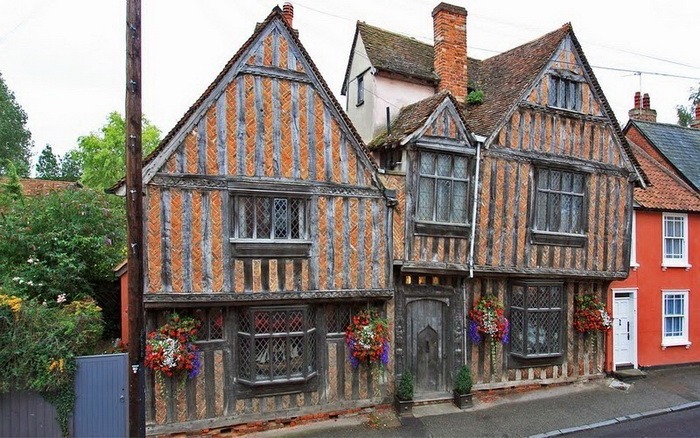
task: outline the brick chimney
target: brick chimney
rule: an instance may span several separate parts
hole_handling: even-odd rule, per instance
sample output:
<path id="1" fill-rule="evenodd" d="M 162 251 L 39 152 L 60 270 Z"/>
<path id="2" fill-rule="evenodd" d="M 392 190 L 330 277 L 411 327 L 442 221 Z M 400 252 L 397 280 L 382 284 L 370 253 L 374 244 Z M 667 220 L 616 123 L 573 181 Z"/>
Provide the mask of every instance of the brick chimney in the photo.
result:
<path id="1" fill-rule="evenodd" d="M 468 78 L 467 63 L 466 23 L 467 13 L 465 8 L 452 5 L 442 2 L 432 10 L 434 37 L 434 53 L 433 64 L 434 70 L 440 79 L 437 91 L 449 90 L 458 101 L 465 101 L 467 94 L 467 82 Z"/>
<path id="2" fill-rule="evenodd" d="M 691 121 L 689 126 L 696 129 L 700 129 L 700 104 L 696 104 L 694 110 L 694 119 Z"/>
<path id="3" fill-rule="evenodd" d="M 634 108 L 629 110 L 628 115 L 631 120 L 636 120 L 650 122 L 656 122 L 657 118 L 657 114 L 656 110 L 650 108 L 650 98 L 648 93 L 645 93 L 642 97 L 640 92 L 636 92 L 634 98 Z"/>
<path id="4" fill-rule="evenodd" d="M 289 26 L 291 28 L 293 28 L 293 24 L 294 10 L 293 5 L 289 2 L 284 2 L 282 10 L 282 14 L 286 22 Z"/>

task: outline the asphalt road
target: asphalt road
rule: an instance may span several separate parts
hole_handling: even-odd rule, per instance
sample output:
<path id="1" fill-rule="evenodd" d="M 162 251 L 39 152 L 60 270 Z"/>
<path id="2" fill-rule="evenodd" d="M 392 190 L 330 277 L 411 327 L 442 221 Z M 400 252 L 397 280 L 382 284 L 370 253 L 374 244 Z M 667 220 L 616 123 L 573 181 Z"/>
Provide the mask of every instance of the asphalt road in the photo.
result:
<path id="1" fill-rule="evenodd" d="M 695 437 L 700 436 L 700 408 L 696 408 L 683 411 L 676 412 L 630 421 L 573 434 L 567 435 L 569 437 Z"/>

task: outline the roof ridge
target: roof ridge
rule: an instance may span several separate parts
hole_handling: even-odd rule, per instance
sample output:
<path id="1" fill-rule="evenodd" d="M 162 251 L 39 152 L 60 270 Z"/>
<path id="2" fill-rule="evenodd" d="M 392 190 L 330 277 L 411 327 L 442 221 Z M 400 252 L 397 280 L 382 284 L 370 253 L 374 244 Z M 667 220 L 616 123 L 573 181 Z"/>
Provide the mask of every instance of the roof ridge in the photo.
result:
<path id="1" fill-rule="evenodd" d="M 660 122 L 656 122 L 646 121 L 640 120 L 630 119 L 630 122 L 635 123 L 639 123 L 653 125 L 662 125 L 691 131 L 700 134 L 700 129 L 687 126 L 678 125 L 677 123 Z"/>
<path id="2" fill-rule="evenodd" d="M 485 59 L 482 61 L 489 61 L 501 56 L 507 55 L 517 50 L 521 49 L 538 42 L 556 33 L 561 32 L 565 35 L 567 33 L 572 31 L 573 29 L 570 22 L 569 22 L 556 29 L 522 44 L 497 54 L 491 57 Z"/>
<path id="3" fill-rule="evenodd" d="M 690 192 L 700 200 L 700 196 L 689 184 L 684 181 L 676 174 L 663 165 L 655 158 L 640 146 L 631 140 L 628 140 L 628 143 L 634 148 L 633 153 L 636 154 L 639 152 L 647 159 L 657 168 L 661 170 L 663 173 L 672 178 L 675 182 L 680 184 L 682 187 Z M 651 181 L 650 182 L 652 186 L 656 185 Z"/>
<path id="4" fill-rule="evenodd" d="M 434 44 L 426 43 L 416 38 L 409 35 L 393 31 L 388 30 L 377 26 L 371 25 L 363 21 L 358 21 L 356 26 L 365 26 L 370 27 L 377 30 L 397 36 L 410 39 L 414 41 L 427 46 L 434 47 Z"/>

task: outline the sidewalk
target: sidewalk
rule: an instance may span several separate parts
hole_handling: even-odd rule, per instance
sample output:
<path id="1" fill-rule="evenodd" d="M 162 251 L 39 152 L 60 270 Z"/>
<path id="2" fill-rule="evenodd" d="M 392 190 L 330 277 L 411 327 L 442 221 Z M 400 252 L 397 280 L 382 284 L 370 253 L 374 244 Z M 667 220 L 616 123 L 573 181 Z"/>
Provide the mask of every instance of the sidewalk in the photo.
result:
<path id="1" fill-rule="evenodd" d="M 472 409 L 461 411 L 450 404 L 437 405 L 414 408 L 414 417 L 397 419 L 392 410 L 381 411 L 368 415 L 345 418 L 251 435 L 260 438 L 285 436 L 300 437 L 360 437 L 364 438 L 417 437 L 428 437 L 551 436 L 578 431 L 611 423 L 632 420 L 641 416 L 664 414 L 670 409 L 688 409 L 700 407 L 700 365 L 647 371 L 647 377 L 630 383 L 629 389 L 618 389 L 611 387 L 612 379 L 576 384 L 502 396 L 490 394 L 484 394 L 476 400 Z"/>

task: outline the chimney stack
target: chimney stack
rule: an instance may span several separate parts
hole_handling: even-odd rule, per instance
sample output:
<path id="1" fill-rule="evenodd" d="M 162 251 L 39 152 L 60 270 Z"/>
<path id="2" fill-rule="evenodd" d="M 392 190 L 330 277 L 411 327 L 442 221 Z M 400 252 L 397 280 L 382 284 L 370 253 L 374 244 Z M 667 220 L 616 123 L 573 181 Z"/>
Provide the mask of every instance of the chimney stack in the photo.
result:
<path id="1" fill-rule="evenodd" d="M 433 64 L 434 70 L 440 79 L 438 87 L 438 91 L 446 90 L 451 92 L 458 101 L 465 101 L 467 94 L 467 83 L 468 79 L 467 62 L 466 24 L 467 12 L 465 8 L 442 2 L 432 10 L 434 37 L 434 55 Z"/>
<path id="2" fill-rule="evenodd" d="M 289 26 L 291 28 L 293 27 L 293 23 L 294 11 L 293 5 L 289 2 L 284 2 L 282 10 L 282 14 L 286 22 Z"/>
<path id="3" fill-rule="evenodd" d="M 650 98 L 648 93 L 644 93 L 643 98 L 640 92 L 636 92 L 634 98 L 634 108 L 629 110 L 628 115 L 631 120 L 636 120 L 650 122 L 656 122 L 657 116 L 656 110 L 650 108 Z"/>
<path id="4" fill-rule="evenodd" d="M 696 104 L 694 110 L 694 119 L 691 121 L 690 126 L 691 128 L 700 129 L 700 104 Z"/>

